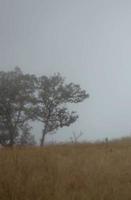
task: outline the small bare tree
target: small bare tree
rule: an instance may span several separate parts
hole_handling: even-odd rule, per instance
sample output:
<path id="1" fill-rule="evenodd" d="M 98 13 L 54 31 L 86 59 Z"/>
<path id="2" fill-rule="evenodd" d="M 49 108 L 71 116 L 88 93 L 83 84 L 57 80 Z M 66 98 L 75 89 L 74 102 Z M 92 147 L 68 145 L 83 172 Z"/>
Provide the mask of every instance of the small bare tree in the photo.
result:
<path id="1" fill-rule="evenodd" d="M 83 135 L 83 131 L 82 133 L 81 130 L 79 134 L 77 134 L 74 132 L 72 133 L 71 142 L 73 143 L 77 143 L 79 138 Z"/>

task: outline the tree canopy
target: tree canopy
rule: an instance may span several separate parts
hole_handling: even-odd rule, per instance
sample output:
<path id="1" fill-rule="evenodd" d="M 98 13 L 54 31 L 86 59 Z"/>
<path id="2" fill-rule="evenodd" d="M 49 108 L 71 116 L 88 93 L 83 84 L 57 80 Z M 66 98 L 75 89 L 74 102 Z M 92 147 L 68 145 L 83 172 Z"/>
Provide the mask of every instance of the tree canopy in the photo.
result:
<path id="1" fill-rule="evenodd" d="M 0 142 L 4 145 L 8 145 L 12 146 L 15 142 L 15 140 L 19 134 L 19 132 L 23 130 L 25 125 L 30 118 L 30 113 L 34 99 L 34 96 L 36 79 L 34 75 L 24 74 L 23 74 L 21 70 L 18 67 L 13 70 L 15 71 L 5 72 L 0 72 L 0 124 Z"/>
<path id="2" fill-rule="evenodd" d="M 59 73 L 49 77 L 45 76 L 37 77 L 35 75 L 25 74 L 22 72 L 20 68 L 16 67 L 13 71 L 5 72 L 0 70 L 0 133 L 0 144 L 13 146 L 13 144 L 19 143 L 23 143 L 27 144 L 29 141 L 34 143 L 33 137 L 29 134 L 31 129 L 29 125 L 29 120 L 37 120 L 43 123 L 43 128 L 41 140 L 41 147 L 44 143 L 44 139 L 46 134 L 65 126 L 69 126 L 73 123 L 78 119 L 78 114 L 74 111 L 69 111 L 67 105 L 69 104 L 81 102 L 90 96 L 86 92 L 86 91 L 81 89 L 80 85 L 72 83 L 66 84 L 65 80 Z"/>
<path id="3" fill-rule="evenodd" d="M 44 126 L 41 141 L 41 146 L 43 146 L 44 142 L 45 135 L 48 133 L 63 127 L 65 126 L 69 126 L 73 123 L 78 119 L 78 116 L 75 111 L 71 111 L 71 112 L 68 110 L 67 105 L 69 103 L 77 103 L 81 102 L 90 96 L 87 94 L 85 90 L 82 90 L 78 84 L 71 83 L 67 84 L 66 85 L 65 80 L 59 73 L 57 74 L 53 74 L 55 75 L 49 77 L 45 76 L 43 76 L 39 78 L 38 97 L 38 103 L 36 109 L 36 116 L 38 120 L 42 122 Z"/>

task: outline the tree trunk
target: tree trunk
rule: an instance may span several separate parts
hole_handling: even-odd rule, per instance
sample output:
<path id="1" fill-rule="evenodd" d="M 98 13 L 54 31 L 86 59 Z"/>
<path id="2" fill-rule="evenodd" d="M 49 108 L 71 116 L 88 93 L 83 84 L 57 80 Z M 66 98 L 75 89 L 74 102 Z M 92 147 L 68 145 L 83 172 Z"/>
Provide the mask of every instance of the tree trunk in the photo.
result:
<path id="1" fill-rule="evenodd" d="M 44 146 L 45 136 L 47 134 L 46 129 L 46 127 L 45 127 L 42 132 L 42 137 L 40 142 L 40 146 L 43 147 Z"/>
<path id="2" fill-rule="evenodd" d="M 10 139 L 9 146 L 12 147 L 13 147 L 14 143 L 14 136 L 13 138 L 14 134 L 13 131 L 10 131 Z"/>
<path id="3" fill-rule="evenodd" d="M 10 139 L 9 144 L 10 147 L 13 147 L 14 143 L 14 139 L 15 131 L 13 127 L 11 127 L 9 131 L 10 135 Z"/>

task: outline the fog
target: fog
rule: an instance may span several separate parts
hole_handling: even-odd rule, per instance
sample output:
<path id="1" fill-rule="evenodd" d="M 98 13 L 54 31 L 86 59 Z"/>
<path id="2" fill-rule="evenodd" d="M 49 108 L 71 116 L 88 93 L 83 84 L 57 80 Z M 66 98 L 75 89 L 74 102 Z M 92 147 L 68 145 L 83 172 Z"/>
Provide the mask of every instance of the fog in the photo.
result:
<path id="1" fill-rule="evenodd" d="M 47 140 L 60 141 L 70 140 L 73 130 L 77 135 L 81 130 L 83 133 L 81 140 L 93 140 L 102 139 L 106 137 L 113 138 L 130 135 L 131 131 L 131 58 L 131 27 L 130 23 L 131 19 L 131 1 L 113 0 L 65 0 L 21 0 L 0 0 L 0 70 L 12 70 L 17 65 L 26 73 L 33 73 L 37 75 L 51 75 L 55 72 L 59 72 L 65 77 L 67 82 L 79 83 L 83 89 L 86 89 L 90 94 L 90 98 L 78 105 L 72 106 L 72 109 L 76 110 L 79 114 L 79 120 L 69 128 L 64 128 L 58 131 L 58 134 L 49 137 Z M 41 125 L 36 123 L 34 131 L 38 140 L 41 133 Z"/>

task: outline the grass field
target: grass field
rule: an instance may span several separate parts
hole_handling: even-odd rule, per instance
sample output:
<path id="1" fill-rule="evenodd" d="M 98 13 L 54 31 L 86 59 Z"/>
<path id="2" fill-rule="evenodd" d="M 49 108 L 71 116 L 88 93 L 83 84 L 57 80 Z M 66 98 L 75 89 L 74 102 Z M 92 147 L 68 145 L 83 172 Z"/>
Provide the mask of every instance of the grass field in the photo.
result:
<path id="1" fill-rule="evenodd" d="M 123 141 L 106 144 L 92 144 L 58 145 L 50 146 L 43 148 L 38 148 L 12 149 L 0 149 L 0 200 L 131 200 L 131 142 L 127 140 Z"/>

